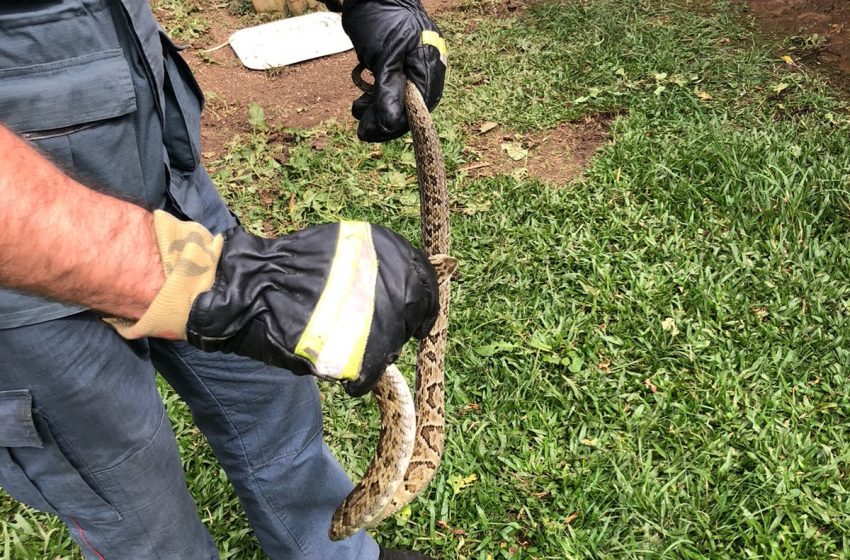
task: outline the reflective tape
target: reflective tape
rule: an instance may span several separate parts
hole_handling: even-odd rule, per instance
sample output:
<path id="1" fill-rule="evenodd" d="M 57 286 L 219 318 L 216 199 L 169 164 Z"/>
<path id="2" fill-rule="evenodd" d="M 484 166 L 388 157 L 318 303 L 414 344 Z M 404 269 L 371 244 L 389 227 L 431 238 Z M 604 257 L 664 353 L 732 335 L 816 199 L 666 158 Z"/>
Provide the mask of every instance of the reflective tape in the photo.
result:
<path id="1" fill-rule="evenodd" d="M 339 227 L 339 237 L 325 288 L 295 349 L 295 354 L 310 360 L 321 377 L 352 382 L 358 378 L 372 321 L 378 264 L 371 234 L 371 224 L 363 222 L 340 222 Z"/>
<path id="2" fill-rule="evenodd" d="M 424 30 L 421 35 L 423 45 L 430 45 L 436 47 L 440 53 L 441 62 L 445 65 L 447 65 L 447 45 L 445 39 L 438 34 L 437 32 L 429 30 Z"/>

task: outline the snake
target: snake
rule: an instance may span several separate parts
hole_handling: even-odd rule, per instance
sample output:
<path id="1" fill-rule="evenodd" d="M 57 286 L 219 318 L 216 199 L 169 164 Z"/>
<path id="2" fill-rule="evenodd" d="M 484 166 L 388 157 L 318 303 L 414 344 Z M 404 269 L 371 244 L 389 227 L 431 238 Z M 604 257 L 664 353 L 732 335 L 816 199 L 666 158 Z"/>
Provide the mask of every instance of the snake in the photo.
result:
<path id="1" fill-rule="evenodd" d="M 439 312 L 435 323 L 428 335 L 421 340 L 417 351 L 415 389 L 412 395 L 403 375 L 395 365 L 388 366 L 372 391 L 380 411 L 380 436 L 374 455 L 362 477 L 333 514 L 329 531 L 331 540 L 341 540 L 365 528 L 372 528 L 412 501 L 432 480 L 440 464 L 445 443 L 445 381 L 444 368 L 447 338 L 450 280 L 457 267 L 457 261 L 450 256 L 450 211 L 444 158 L 437 132 L 430 113 L 417 87 L 408 81 L 405 88 L 405 107 L 412 136 L 419 188 L 422 248 L 436 270 L 439 290 Z M 365 67 L 359 65 L 351 72 L 354 83 L 366 93 L 372 93 L 374 88 L 361 77 Z"/>

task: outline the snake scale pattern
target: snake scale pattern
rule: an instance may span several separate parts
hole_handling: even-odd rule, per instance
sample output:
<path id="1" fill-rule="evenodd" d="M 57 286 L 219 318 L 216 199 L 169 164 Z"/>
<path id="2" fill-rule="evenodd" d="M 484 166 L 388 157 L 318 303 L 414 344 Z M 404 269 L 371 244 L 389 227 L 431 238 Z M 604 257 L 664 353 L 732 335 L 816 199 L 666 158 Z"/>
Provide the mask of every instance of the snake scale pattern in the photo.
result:
<path id="1" fill-rule="evenodd" d="M 408 81 L 405 93 L 405 104 L 412 134 L 420 192 L 422 246 L 437 271 L 439 286 L 440 310 L 436 323 L 427 337 L 421 341 L 417 354 L 415 393 L 412 397 L 404 377 L 395 366 L 389 366 L 373 391 L 380 410 L 381 425 L 379 442 L 374 456 L 362 478 L 335 512 L 331 521 L 329 536 L 332 540 L 340 540 L 364 528 L 373 527 L 411 501 L 431 481 L 440 463 L 445 441 L 445 404 L 444 363 L 447 333 L 450 280 L 457 266 L 456 260 L 448 256 L 450 251 L 449 202 L 443 154 L 431 116 L 418 89 Z M 357 66 L 352 75 L 354 82 L 368 94 L 372 87 L 361 79 L 363 67 Z"/>

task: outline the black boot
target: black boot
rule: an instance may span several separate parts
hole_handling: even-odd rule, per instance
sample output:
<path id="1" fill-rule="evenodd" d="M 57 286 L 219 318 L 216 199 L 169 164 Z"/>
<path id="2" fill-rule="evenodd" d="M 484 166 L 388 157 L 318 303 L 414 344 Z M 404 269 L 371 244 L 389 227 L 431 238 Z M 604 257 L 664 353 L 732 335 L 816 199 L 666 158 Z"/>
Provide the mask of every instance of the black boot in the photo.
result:
<path id="1" fill-rule="evenodd" d="M 380 551 L 379 560 L 433 560 L 433 559 L 423 554 L 411 551 L 399 550 L 392 550 L 381 548 Z"/>

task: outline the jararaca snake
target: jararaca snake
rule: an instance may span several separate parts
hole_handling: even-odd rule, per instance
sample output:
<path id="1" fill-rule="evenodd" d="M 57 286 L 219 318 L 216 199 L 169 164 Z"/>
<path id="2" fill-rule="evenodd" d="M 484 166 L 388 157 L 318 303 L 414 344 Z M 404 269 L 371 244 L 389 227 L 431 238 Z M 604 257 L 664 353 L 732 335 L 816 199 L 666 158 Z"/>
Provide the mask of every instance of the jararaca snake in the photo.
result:
<path id="1" fill-rule="evenodd" d="M 439 282 L 440 311 L 436 323 L 427 337 L 420 342 L 416 363 L 416 384 L 413 398 L 404 378 L 396 366 L 389 366 L 374 389 L 381 416 L 380 439 L 374 456 L 362 478 L 336 511 L 332 519 L 329 535 L 332 540 L 340 540 L 364 528 L 373 527 L 414 499 L 432 479 L 440 463 L 445 441 L 445 402 L 444 363 L 447 333 L 450 279 L 457 266 L 457 261 L 449 256 L 450 248 L 449 201 L 443 155 L 436 129 L 420 92 L 412 83 L 407 82 L 405 94 L 406 111 L 412 134 L 420 193 L 422 247 L 436 269 Z M 363 67 L 358 65 L 352 73 L 353 81 L 368 94 L 373 87 L 361 78 Z"/>

